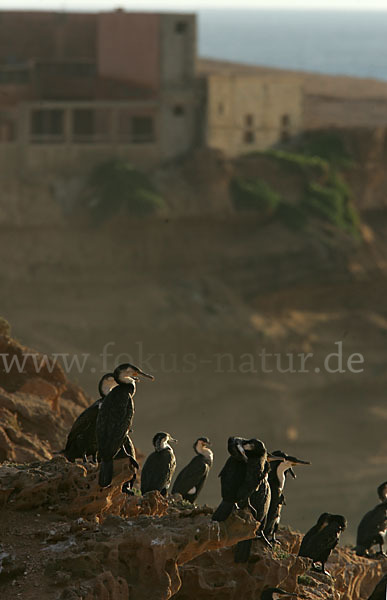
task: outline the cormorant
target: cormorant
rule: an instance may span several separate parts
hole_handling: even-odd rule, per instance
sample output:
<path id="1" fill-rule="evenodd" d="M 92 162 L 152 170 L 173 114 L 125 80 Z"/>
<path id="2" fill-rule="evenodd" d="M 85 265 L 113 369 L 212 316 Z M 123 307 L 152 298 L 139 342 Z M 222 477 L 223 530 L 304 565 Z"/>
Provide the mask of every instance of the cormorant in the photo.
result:
<path id="1" fill-rule="evenodd" d="M 270 465 L 269 480 L 271 491 L 271 498 L 270 507 L 267 516 L 267 520 L 264 532 L 266 537 L 272 542 L 277 543 L 275 536 L 278 529 L 281 516 L 282 506 L 285 502 L 285 498 L 283 492 L 287 474 L 290 473 L 293 478 L 297 478 L 292 468 L 293 466 L 304 465 L 309 465 L 310 462 L 301 460 L 293 456 L 290 456 L 279 450 L 271 454 L 278 457 L 278 461 L 274 460 Z"/>
<path id="2" fill-rule="evenodd" d="M 331 552 L 338 544 L 341 532 L 346 528 L 346 519 L 341 515 L 335 515 L 327 513 L 323 513 L 319 518 L 317 522 L 305 535 L 301 544 L 298 556 L 311 558 L 313 562 L 313 569 L 318 570 L 315 563 L 321 562 L 321 572 L 325 574 L 330 574 L 325 571 L 325 564 Z"/>
<path id="3" fill-rule="evenodd" d="M 221 479 L 221 489 L 222 501 L 212 516 L 212 520 L 219 521 L 223 521 L 227 519 L 236 505 L 240 508 L 249 508 L 255 518 L 256 512 L 250 503 L 250 497 L 253 492 L 257 490 L 260 482 L 264 476 L 265 463 L 268 459 L 267 451 L 263 442 L 254 438 L 247 440 L 243 438 L 229 438 L 228 443 L 228 450 L 231 455 L 228 459 L 219 475 Z"/>
<path id="4" fill-rule="evenodd" d="M 209 439 L 205 437 L 200 437 L 195 442 L 193 446 L 196 455 L 178 474 L 172 489 L 172 494 L 178 493 L 182 495 L 184 500 L 188 500 L 192 503 L 195 501 L 205 482 L 213 462 L 213 454 L 209 447 L 211 445 Z"/>
<path id="5" fill-rule="evenodd" d="M 128 363 L 125 363 L 118 366 L 114 372 L 114 378 L 118 385 L 111 390 L 104 399 L 98 414 L 96 427 L 98 460 L 101 461 L 99 476 L 99 485 L 102 487 L 110 486 L 113 475 L 113 459 L 120 450 L 126 440 L 128 432 L 131 426 L 134 414 L 134 406 L 133 399 L 136 389 L 136 382 L 140 377 L 144 377 L 154 380 L 153 376 L 146 374 L 137 367 Z"/>
<path id="6" fill-rule="evenodd" d="M 271 588 L 264 589 L 261 594 L 261 600 L 279 600 L 281 596 L 289 596 L 296 597 L 297 595 L 298 594 L 288 592 L 280 588 L 275 588 L 271 587 Z"/>
<path id="7" fill-rule="evenodd" d="M 173 450 L 168 442 L 177 442 L 169 433 L 163 432 L 159 432 L 154 437 L 152 441 L 155 451 L 148 456 L 142 469 L 141 478 L 141 493 L 144 494 L 148 492 L 157 490 L 165 497 L 169 488 L 176 466 L 176 459 Z"/>
<path id="8" fill-rule="evenodd" d="M 377 491 L 378 496 L 381 502 L 385 502 L 383 501 L 387 500 L 387 481 L 384 482 L 378 486 Z"/>
<path id="9" fill-rule="evenodd" d="M 376 506 L 363 517 L 358 527 L 357 533 L 356 550 L 356 554 L 359 556 L 367 556 L 374 545 L 379 545 L 380 551 L 380 555 L 386 556 L 383 551 L 383 547 L 387 532 L 387 499 Z"/>
<path id="10" fill-rule="evenodd" d="M 374 590 L 368 600 L 386 600 L 387 594 L 387 573 L 386 573 L 376 586 Z"/>
<path id="11" fill-rule="evenodd" d="M 107 373 L 101 379 L 98 386 L 100 397 L 91 405 L 87 408 L 76 418 L 68 435 L 65 448 L 62 452 L 70 462 L 74 462 L 75 459 L 80 458 L 86 459 L 87 456 L 92 456 L 94 460 L 97 451 L 96 432 L 96 424 L 99 408 L 104 398 L 117 384 L 112 373 Z"/>

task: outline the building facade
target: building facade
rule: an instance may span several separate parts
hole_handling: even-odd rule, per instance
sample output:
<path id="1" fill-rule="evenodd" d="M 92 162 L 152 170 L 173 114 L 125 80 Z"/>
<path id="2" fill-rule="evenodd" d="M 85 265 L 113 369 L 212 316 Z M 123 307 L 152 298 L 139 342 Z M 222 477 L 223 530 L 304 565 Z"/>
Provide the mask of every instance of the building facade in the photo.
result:
<path id="1" fill-rule="evenodd" d="M 82 168 L 112 155 L 124 156 L 140 165 L 153 165 L 180 155 L 190 150 L 196 140 L 197 101 L 195 71 L 196 43 L 196 23 L 194 15 L 133 13 L 118 10 L 110 13 L 86 14 L 39 12 L 0 12 L 0 157 L 9 169 L 15 163 L 25 170 Z"/>
<path id="2" fill-rule="evenodd" d="M 42 171 L 61 174 L 81 172 L 112 156 L 122 156 L 142 167 L 150 167 L 183 155 L 199 144 L 220 149 L 230 156 L 253 150 L 261 150 L 298 133 L 302 126 L 302 91 L 300 86 L 278 77 L 274 79 L 253 73 L 217 71 L 216 66 L 210 73 L 202 74 L 196 68 L 196 17 L 189 14 L 128 13 L 118 10 L 113 12 L 95 14 L 40 12 L 0 11 L 0 167 L 4 173 L 38 173 Z"/>
<path id="3" fill-rule="evenodd" d="M 205 125 L 206 144 L 210 147 L 219 149 L 229 156 L 235 156 L 250 152 L 263 150 L 280 142 L 284 142 L 300 133 L 302 129 L 303 113 L 303 95 L 301 86 L 283 77 L 232 72 L 228 73 L 216 73 L 206 74 L 207 94 Z"/>

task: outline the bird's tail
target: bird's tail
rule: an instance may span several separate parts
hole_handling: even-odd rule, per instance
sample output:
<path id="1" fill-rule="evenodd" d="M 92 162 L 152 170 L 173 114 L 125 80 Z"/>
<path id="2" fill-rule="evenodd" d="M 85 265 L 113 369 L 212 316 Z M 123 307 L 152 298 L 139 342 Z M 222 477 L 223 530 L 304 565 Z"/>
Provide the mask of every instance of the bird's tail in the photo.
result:
<path id="1" fill-rule="evenodd" d="M 99 485 L 102 487 L 108 487 L 111 483 L 113 476 L 113 460 L 110 460 L 106 461 L 102 460 L 100 465 L 99 478 Z"/>
<path id="2" fill-rule="evenodd" d="M 212 520 L 220 522 L 226 520 L 231 513 L 235 504 L 232 502 L 223 500 L 215 511 L 212 516 Z"/>
<path id="3" fill-rule="evenodd" d="M 253 539 L 248 539 L 240 542 L 236 545 L 234 553 L 234 562 L 237 563 L 243 563 L 248 561 L 250 555 L 252 544 Z"/>

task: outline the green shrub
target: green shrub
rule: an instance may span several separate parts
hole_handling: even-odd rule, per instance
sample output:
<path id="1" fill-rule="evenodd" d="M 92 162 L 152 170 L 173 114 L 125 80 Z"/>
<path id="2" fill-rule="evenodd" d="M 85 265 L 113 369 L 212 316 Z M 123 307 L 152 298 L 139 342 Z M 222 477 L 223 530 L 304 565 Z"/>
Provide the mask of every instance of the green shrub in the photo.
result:
<path id="1" fill-rule="evenodd" d="M 317 131 L 308 133 L 303 139 L 301 143 L 301 149 L 306 155 L 321 157 L 333 165 L 345 167 L 353 163 L 352 158 L 346 148 L 342 138 L 336 131 Z"/>
<path id="2" fill-rule="evenodd" d="M 315 586 L 315 584 L 314 580 L 310 577 L 304 574 L 305 575 L 302 575 L 298 576 L 297 582 L 301 585 L 311 586 Z"/>
<path id="3" fill-rule="evenodd" d="M 159 195 L 146 174 L 138 170 L 132 165 L 123 159 L 112 159 L 98 166 L 91 172 L 88 182 L 88 186 L 92 193 L 87 202 L 88 207 L 96 220 L 102 220 L 111 216 L 123 208 L 129 214 L 138 217 L 149 215 L 162 209 L 165 205 L 163 198 Z"/>
<path id="4" fill-rule="evenodd" d="M 263 156 L 273 160 L 279 163 L 289 171 L 297 171 L 308 177 L 316 176 L 317 177 L 326 176 L 329 172 L 330 167 L 327 161 L 317 156 L 310 156 L 300 153 L 289 152 L 273 149 L 262 151 L 255 151 L 248 154 L 245 156 Z"/>
<path id="5" fill-rule="evenodd" d="M 350 191 L 346 183 L 337 173 L 333 173 L 330 178 L 328 184 L 324 186 L 314 182 L 309 183 L 305 197 L 302 202 L 302 206 L 306 213 L 310 213 L 327 220 L 339 228 L 349 233 L 355 237 L 359 237 L 360 227 L 360 219 L 356 210 L 351 200 Z"/>
<path id="6" fill-rule="evenodd" d="M 280 195 L 276 192 L 265 182 L 259 178 L 243 177 L 238 177 L 232 178 L 231 185 L 231 192 L 234 206 L 237 211 L 257 211 L 268 215 L 274 213 L 281 200 Z"/>

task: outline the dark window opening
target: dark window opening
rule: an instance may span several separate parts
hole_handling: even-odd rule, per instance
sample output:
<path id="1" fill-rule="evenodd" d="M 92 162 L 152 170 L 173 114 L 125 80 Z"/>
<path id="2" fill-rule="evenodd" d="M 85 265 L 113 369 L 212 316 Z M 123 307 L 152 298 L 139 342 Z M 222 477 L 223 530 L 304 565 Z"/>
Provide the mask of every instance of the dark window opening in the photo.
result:
<path id="1" fill-rule="evenodd" d="M 175 32 L 179 34 L 182 34 L 186 32 L 188 28 L 188 23 L 184 21 L 177 21 L 175 25 Z"/>
<path id="2" fill-rule="evenodd" d="M 286 127 L 290 125 L 290 116 L 287 114 L 283 114 L 281 118 L 281 123 L 283 127 Z"/>
<path id="3" fill-rule="evenodd" d="M 48 142 L 63 141 L 64 125 L 64 111 L 59 109 L 41 109 L 37 110 L 32 110 L 31 115 L 30 130 L 33 141 L 43 142 L 47 141 Z"/>
<path id="4" fill-rule="evenodd" d="M 185 111 L 184 106 L 182 105 L 175 105 L 173 108 L 173 114 L 176 116 L 180 116 L 184 115 Z"/>
<path id="5" fill-rule="evenodd" d="M 251 144 L 255 142 L 255 133 L 252 131 L 245 131 L 244 133 L 243 140 L 244 138 L 244 143 L 249 144 Z"/>
<path id="6" fill-rule="evenodd" d="M 281 118 L 281 132 L 280 137 L 282 142 L 287 142 L 290 138 L 290 117 L 288 114 L 284 114 Z"/>
<path id="7" fill-rule="evenodd" d="M 29 82 L 30 76 L 28 69 L 9 69 L 0 69 L 0 84 L 25 84 Z"/>
<path id="8" fill-rule="evenodd" d="M 90 109 L 77 109 L 73 111 L 73 133 L 74 137 L 79 138 L 90 138 L 94 133 L 94 111 Z"/>
<path id="9" fill-rule="evenodd" d="M 245 116 L 245 125 L 249 127 L 253 126 L 254 118 L 252 114 L 248 114 L 246 115 Z"/>
<path id="10" fill-rule="evenodd" d="M 148 116 L 137 116 L 132 118 L 132 141 L 136 143 L 143 143 L 150 142 L 154 141 L 154 122 L 152 117 Z"/>

